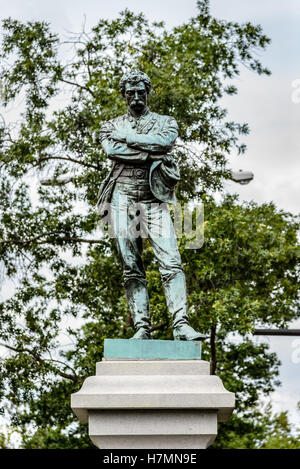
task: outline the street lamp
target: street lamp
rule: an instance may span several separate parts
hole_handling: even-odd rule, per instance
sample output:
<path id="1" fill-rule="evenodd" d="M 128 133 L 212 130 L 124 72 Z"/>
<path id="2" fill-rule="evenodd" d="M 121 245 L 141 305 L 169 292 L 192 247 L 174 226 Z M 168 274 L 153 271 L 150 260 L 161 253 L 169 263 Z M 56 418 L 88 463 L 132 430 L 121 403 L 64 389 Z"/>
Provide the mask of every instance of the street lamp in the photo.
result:
<path id="1" fill-rule="evenodd" d="M 259 335 L 280 336 L 300 336 L 300 329 L 254 329 L 254 335 Z M 240 184 L 245 185 L 249 183 L 254 177 L 254 173 L 250 171 L 245 171 L 240 169 L 239 171 L 231 171 L 231 180 Z"/>
<path id="2" fill-rule="evenodd" d="M 235 182 L 240 183 L 238 184 L 244 185 L 248 184 L 254 177 L 254 173 L 250 171 L 245 171 L 240 169 L 239 171 L 231 171 L 231 179 Z"/>

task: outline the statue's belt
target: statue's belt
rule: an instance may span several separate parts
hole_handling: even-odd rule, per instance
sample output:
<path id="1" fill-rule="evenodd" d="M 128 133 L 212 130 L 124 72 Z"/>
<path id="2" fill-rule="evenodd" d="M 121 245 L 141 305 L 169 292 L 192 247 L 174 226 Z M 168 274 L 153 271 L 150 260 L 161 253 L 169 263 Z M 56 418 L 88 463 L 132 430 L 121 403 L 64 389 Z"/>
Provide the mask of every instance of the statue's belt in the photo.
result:
<path id="1" fill-rule="evenodd" d="M 146 167 L 142 168 L 142 167 L 127 166 L 126 164 L 117 178 L 117 179 L 125 177 L 128 178 L 140 179 L 144 179 L 148 180 L 149 176 L 150 169 Z M 118 172 L 119 168 L 120 167 L 116 166 L 113 172 L 113 176 Z"/>

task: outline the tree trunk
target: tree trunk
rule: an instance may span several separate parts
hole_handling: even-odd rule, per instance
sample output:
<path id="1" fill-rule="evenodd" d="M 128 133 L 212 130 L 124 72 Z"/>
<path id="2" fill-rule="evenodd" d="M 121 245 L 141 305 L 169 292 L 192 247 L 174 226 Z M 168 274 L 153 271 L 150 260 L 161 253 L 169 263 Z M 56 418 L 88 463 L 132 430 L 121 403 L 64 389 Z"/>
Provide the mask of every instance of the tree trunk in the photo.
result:
<path id="1" fill-rule="evenodd" d="M 211 328 L 210 341 L 211 356 L 210 365 L 210 374 L 215 376 L 217 364 L 216 353 L 216 341 L 215 343 L 216 337 L 216 326 L 212 326 Z"/>

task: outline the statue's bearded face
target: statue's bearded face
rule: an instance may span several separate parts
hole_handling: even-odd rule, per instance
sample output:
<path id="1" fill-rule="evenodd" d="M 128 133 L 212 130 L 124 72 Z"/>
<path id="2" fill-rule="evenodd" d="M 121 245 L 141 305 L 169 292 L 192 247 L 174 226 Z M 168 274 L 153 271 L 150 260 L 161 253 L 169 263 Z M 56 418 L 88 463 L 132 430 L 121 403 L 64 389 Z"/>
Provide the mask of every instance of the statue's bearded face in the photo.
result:
<path id="1" fill-rule="evenodd" d="M 140 82 L 136 84 L 133 84 L 128 82 L 125 86 L 125 99 L 129 107 L 134 113 L 138 114 L 142 113 L 145 108 L 147 104 L 147 91 L 144 82 Z"/>

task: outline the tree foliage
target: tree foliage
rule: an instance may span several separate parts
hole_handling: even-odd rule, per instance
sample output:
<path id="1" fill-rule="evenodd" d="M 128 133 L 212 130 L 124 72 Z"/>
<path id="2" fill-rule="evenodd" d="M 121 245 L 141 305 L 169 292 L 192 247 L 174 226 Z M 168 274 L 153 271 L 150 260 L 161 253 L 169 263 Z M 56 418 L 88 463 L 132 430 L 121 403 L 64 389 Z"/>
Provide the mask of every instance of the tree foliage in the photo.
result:
<path id="1" fill-rule="evenodd" d="M 264 440 L 261 445 L 259 449 L 300 449 L 300 435 L 299 428 L 292 434 L 292 427 L 288 419 L 288 414 L 286 411 L 275 415 L 268 426 L 267 432 L 264 436 Z"/>
<path id="2" fill-rule="evenodd" d="M 288 418 L 288 411 L 273 414 L 270 403 L 265 409 L 254 408 L 250 417 L 242 419 L 234 415 L 229 422 L 221 424 L 221 431 L 214 445 L 214 449 L 299 449 L 299 444 L 300 438 L 299 428 L 293 430 Z"/>
<path id="3" fill-rule="evenodd" d="M 121 283 L 121 267 L 112 241 L 106 236 L 100 238 L 95 204 L 100 183 L 110 166 L 99 144 L 99 131 L 102 122 L 125 112 L 125 105 L 117 88 L 123 73 L 131 67 L 139 67 L 151 77 L 153 88 L 149 104 L 153 111 L 174 116 L 178 121 L 180 133 L 175 153 L 181 168 L 181 179 L 177 191 L 178 201 L 205 200 L 205 244 L 201 250 L 186 250 L 184 238 L 179 242 L 187 278 L 192 325 L 204 332 L 210 331 L 211 340 L 204 350 L 204 357 L 211 355 L 211 371 L 219 373 L 228 388 L 238 394 L 238 410 L 242 416 L 257 402 L 260 393 L 269 394 L 275 386 L 279 360 L 262 345 L 255 345 L 250 339 L 251 330 L 260 323 L 284 326 L 297 315 L 296 246 L 297 223 L 291 215 L 277 211 L 274 205 L 239 204 L 235 198 L 228 197 L 218 205 L 208 193 L 220 188 L 229 175 L 227 159 L 231 152 L 244 153 L 245 147 L 239 137 L 249 131 L 247 125 L 228 121 L 220 100 L 224 95 L 238 92 L 231 81 L 244 65 L 260 75 L 269 73 L 256 57 L 256 50 L 263 50 L 269 41 L 259 26 L 216 20 L 209 13 L 207 0 L 198 1 L 198 15 L 186 23 L 169 31 L 160 23 L 150 24 L 145 17 L 126 10 L 114 21 L 100 20 L 90 33 L 83 31 L 62 41 L 45 22 L 23 23 L 10 18 L 3 21 L 0 80 L 1 100 L 4 108 L 23 98 L 24 108 L 17 122 L 0 125 L 0 254 L 4 280 L 11 279 L 16 283 L 15 292 L 0 303 L 1 346 L 4 352 L 0 370 L 1 387 L 0 394 L 13 426 L 21 430 L 25 448 L 84 447 L 90 446 L 85 426 L 79 425 L 70 410 L 69 395 L 79 389 L 84 378 L 94 373 L 95 362 L 101 360 L 104 337 L 130 337 L 133 332 Z M 170 339 L 169 321 L 158 272 L 151 251 L 146 242 L 144 255 L 151 298 L 154 337 Z M 234 344 L 228 335 L 234 331 L 244 337 L 242 343 Z M 62 347 L 62 330 L 69 338 Z"/>

